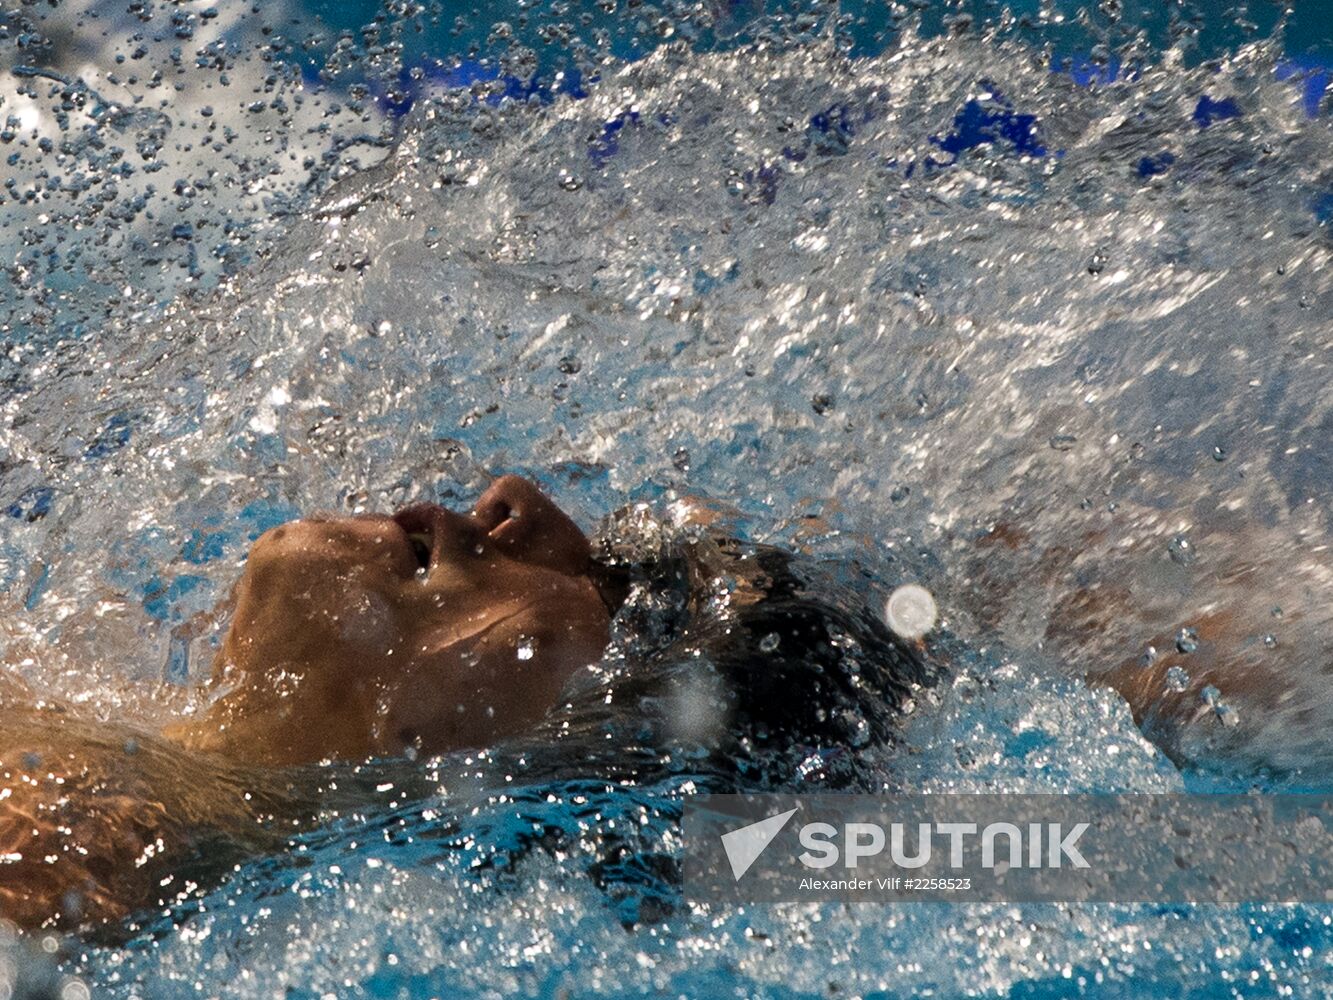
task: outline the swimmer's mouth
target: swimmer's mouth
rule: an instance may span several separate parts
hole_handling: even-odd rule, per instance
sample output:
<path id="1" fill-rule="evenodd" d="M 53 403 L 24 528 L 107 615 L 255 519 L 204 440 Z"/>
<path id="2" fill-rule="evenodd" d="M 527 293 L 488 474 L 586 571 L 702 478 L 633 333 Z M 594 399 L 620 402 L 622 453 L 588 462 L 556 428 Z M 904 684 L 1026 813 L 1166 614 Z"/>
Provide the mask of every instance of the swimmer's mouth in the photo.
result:
<path id="1" fill-rule="evenodd" d="M 465 546 L 478 553 L 483 550 L 485 539 L 499 539 L 514 515 L 507 505 L 502 505 L 486 512 L 485 516 L 479 514 L 461 515 L 434 503 L 422 503 L 409 506 L 394 514 L 392 519 L 403 531 L 419 574 L 430 574 L 453 546 Z"/>

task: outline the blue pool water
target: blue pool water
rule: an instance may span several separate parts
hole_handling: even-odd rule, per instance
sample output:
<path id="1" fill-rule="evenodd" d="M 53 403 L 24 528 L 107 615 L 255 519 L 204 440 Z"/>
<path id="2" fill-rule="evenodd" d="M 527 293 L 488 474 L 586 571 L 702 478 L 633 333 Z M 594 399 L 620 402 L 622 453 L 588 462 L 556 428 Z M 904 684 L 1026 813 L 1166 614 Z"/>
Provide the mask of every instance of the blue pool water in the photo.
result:
<path id="1" fill-rule="evenodd" d="M 1311 3 L 1280 25 L 1271 5 L 1059 4 L 819 5 L 562 3 L 477 11 L 401 4 L 127 5 L 86 2 L 3 14 L 0 159 L 0 585 L 5 663 L 40 692 L 104 719 L 152 727 L 193 707 L 223 623 L 211 616 L 259 533 L 311 509 L 384 509 L 415 498 L 467 503 L 495 471 L 530 473 L 586 526 L 630 499 L 668 511 L 682 494 L 725 504 L 739 534 L 930 587 L 953 635 L 950 678 L 906 719 L 900 746 L 861 750 L 884 785 L 936 791 L 1217 791 L 1333 788 L 1333 563 L 1328 556 L 1333 430 L 1333 136 L 1328 87 L 1333 18 Z M 69 944 L 63 968 L 103 996 L 983 997 L 1333 997 L 1333 906 L 988 905 L 689 907 L 650 860 L 679 858 L 678 807 L 698 786 L 686 763 L 639 787 L 619 787 L 496 752 L 323 771 L 311 780 L 357 790 L 319 829 L 131 928 L 123 944 Z M 1135 721 L 1120 697 L 1083 681 L 1219 607 L 1237 609 L 1244 662 L 1265 678 L 1262 698 L 1227 689 L 1182 721 Z M 1074 643 L 1059 627 L 1075 596 L 1100 587 L 1114 613 Z M 607 838 L 628 828 L 633 850 L 607 872 Z M 1185 673 L 1206 669 L 1196 653 L 1162 648 Z"/>

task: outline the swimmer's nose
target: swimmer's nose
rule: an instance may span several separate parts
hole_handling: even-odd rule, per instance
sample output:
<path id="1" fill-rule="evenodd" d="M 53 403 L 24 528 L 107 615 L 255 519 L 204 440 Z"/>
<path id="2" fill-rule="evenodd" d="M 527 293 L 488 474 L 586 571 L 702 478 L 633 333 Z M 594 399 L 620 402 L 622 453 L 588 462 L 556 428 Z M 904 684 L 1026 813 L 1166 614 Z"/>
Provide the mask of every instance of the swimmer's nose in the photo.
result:
<path id="1" fill-rule="evenodd" d="M 516 475 L 505 475 L 496 480 L 478 500 L 473 515 L 492 543 L 512 558 L 549 568 L 568 575 L 579 575 L 587 571 L 590 558 L 590 543 L 578 526 L 530 481 Z"/>
<path id="2" fill-rule="evenodd" d="M 417 503 L 394 513 L 392 520 L 403 530 L 419 569 L 429 571 L 451 554 L 478 547 L 485 535 L 478 522 L 473 518 L 458 514 L 434 503 Z"/>

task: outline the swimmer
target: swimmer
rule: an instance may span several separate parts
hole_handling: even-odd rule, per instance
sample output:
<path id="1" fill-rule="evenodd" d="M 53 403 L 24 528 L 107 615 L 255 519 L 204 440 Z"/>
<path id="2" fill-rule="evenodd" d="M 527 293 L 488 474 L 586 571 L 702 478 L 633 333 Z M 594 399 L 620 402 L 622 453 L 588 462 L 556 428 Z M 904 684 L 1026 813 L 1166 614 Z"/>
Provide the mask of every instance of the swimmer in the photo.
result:
<path id="1" fill-rule="evenodd" d="M 439 754 L 518 741 L 537 747 L 580 741 L 579 767 L 622 778 L 662 757 L 652 744 L 702 746 L 720 776 L 741 759 L 747 772 L 796 766 L 822 747 L 830 783 L 858 767 L 854 748 L 892 739 L 895 717 L 915 686 L 929 681 L 918 645 L 893 636 L 869 602 L 834 581 L 816 581 L 780 549 L 742 544 L 713 529 L 672 534 L 642 506 L 614 514 L 595 544 L 529 480 L 507 475 L 495 481 L 468 515 L 421 503 L 388 516 L 310 517 L 269 530 L 254 543 L 234 592 L 230 624 L 214 662 L 208 708 L 155 734 L 93 723 L 67 708 L 42 704 L 0 673 L 0 707 L 9 719 L 0 740 L 0 915 L 24 927 L 107 928 L 254 854 L 283 850 L 288 836 L 317 822 L 323 803 L 310 764 Z M 633 715 L 633 733 L 616 728 Z"/>

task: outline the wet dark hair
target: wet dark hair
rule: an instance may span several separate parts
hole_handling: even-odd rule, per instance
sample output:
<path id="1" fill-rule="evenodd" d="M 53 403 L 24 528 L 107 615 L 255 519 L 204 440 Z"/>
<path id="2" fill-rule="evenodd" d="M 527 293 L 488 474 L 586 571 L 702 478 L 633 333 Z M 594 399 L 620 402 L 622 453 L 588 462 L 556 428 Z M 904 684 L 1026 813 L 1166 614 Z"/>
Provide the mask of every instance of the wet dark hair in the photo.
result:
<path id="1" fill-rule="evenodd" d="M 919 649 L 894 635 L 881 620 L 885 584 L 862 565 L 812 560 L 771 545 L 751 543 L 719 531 L 678 528 L 654 516 L 646 505 L 634 505 L 611 514 L 594 537 L 594 573 L 609 604 L 616 609 L 612 645 L 602 663 L 575 682 L 567 702 L 546 721 L 541 738 L 584 749 L 583 763 L 635 773 L 686 759 L 727 786 L 785 785 L 799 775 L 836 785 L 853 783 L 858 749 L 893 742 L 902 714 L 920 688 L 934 682 Z"/>
<path id="2" fill-rule="evenodd" d="M 885 755 L 872 751 L 895 743 L 903 713 L 934 677 L 920 648 L 893 635 L 880 618 L 888 587 L 871 569 L 854 561 L 821 561 L 715 530 L 680 529 L 638 504 L 613 513 L 595 535 L 594 575 L 614 615 L 611 646 L 600 663 L 572 680 L 564 701 L 536 731 L 488 753 L 489 764 L 507 776 L 503 796 L 451 832 L 464 844 L 493 844 L 470 870 L 503 880 L 531 850 L 590 858 L 585 870 L 629 928 L 661 919 L 680 907 L 682 878 L 679 836 L 684 799 L 699 793 L 809 790 L 870 792 L 885 787 Z"/>

